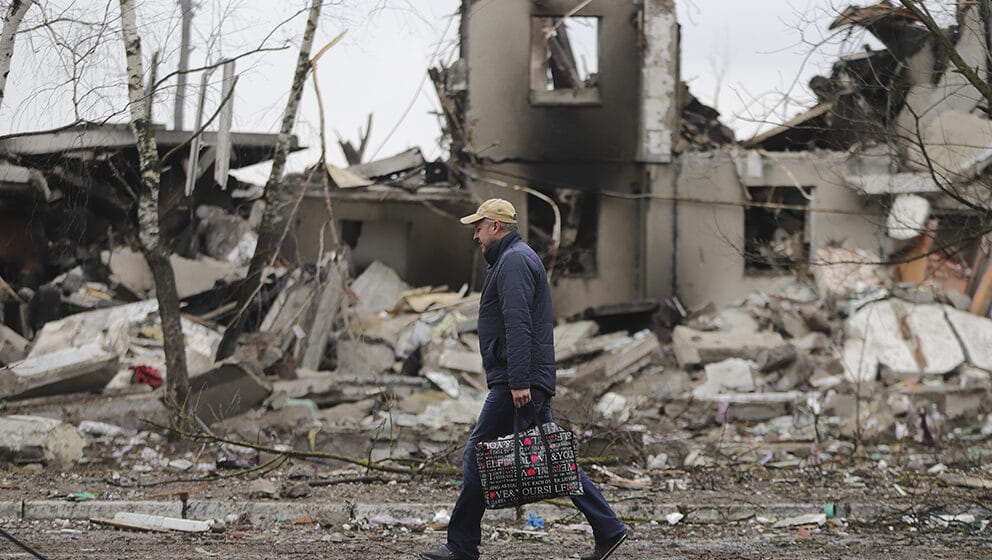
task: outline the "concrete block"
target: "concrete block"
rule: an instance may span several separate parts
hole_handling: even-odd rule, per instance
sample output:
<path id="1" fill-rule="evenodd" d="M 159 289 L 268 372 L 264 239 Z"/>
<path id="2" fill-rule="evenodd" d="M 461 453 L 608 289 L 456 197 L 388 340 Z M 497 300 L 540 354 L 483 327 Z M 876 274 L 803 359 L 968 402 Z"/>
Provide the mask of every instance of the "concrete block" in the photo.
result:
<path id="1" fill-rule="evenodd" d="M 635 334 L 631 342 L 604 354 L 578 366 L 574 375 L 563 379 L 563 383 L 573 386 L 587 385 L 595 395 L 606 390 L 609 385 L 618 381 L 649 363 L 652 355 L 660 350 L 660 344 L 655 334 L 646 330 Z"/>
<path id="2" fill-rule="evenodd" d="M 23 505 L 21 501 L 0 501 L 0 520 L 17 520 L 21 518 L 22 514 L 22 507 Z"/>
<path id="3" fill-rule="evenodd" d="M 345 338 L 337 343 L 338 371 L 343 374 L 364 377 L 368 378 L 384 372 L 391 371 L 396 360 L 394 350 L 385 344 L 369 343 Z"/>
<path id="4" fill-rule="evenodd" d="M 560 324 L 554 327 L 554 341 L 556 357 L 556 361 L 561 362 L 576 356 L 578 345 L 584 341 L 596 335 L 598 331 L 598 324 L 593 321 L 579 321 L 577 322 Z"/>
<path id="5" fill-rule="evenodd" d="M 209 425 L 217 421 L 240 414 L 253 408 L 267 398 L 271 392 L 271 386 L 259 376 L 248 370 L 245 365 L 231 362 L 224 362 L 207 372 L 190 379 L 190 397 L 195 414 Z"/>
<path id="6" fill-rule="evenodd" d="M 480 353 L 450 349 L 445 349 L 440 354 L 438 358 L 438 365 L 445 368 L 456 371 L 464 371 L 472 373 L 481 374 L 485 373 Z"/>
<path id="7" fill-rule="evenodd" d="M 81 460 L 85 443 L 74 426 L 49 418 L 33 416 L 13 416 L 0 417 L 0 459 L 20 464 L 37 463 L 53 464 L 66 468 Z"/>
<path id="8" fill-rule="evenodd" d="M 82 392 L 100 392 L 117 373 L 119 356 L 116 352 L 107 351 L 96 342 L 77 348 L 66 348 L 51 353 L 33 356 L 0 369 L 0 398 L 9 399 L 20 399 L 38 396 Z"/>
<path id="9" fill-rule="evenodd" d="M 397 303 L 401 293 L 410 288 L 393 269 L 379 261 L 373 261 L 351 284 L 350 289 L 357 297 L 357 301 L 353 307 L 357 312 L 389 310 Z"/>
<path id="10" fill-rule="evenodd" d="M 677 326 L 673 333 L 672 348 L 681 367 L 706 364 L 730 358 L 739 358 L 749 360 L 755 360 L 760 352 L 784 344 L 784 340 L 778 333 L 766 331 L 756 333 L 738 332 L 706 332 L 694 330 L 683 326 Z"/>
<path id="11" fill-rule="evenodd" d="M 889 212 L 886 225 L 888 237 L 899 240 L 907 240 L 915 238 L 924 232 L 927 220 L 930 214 L 930 205 L 929 200 L 918 195 L 912 194 L 901 194 L 896 197 Z"/>
<path id="12" fill-rule="evenodd" d="M 871 378 L 872 364 L 876 362 L 887 367 L 897 375 L 910 376 L 924 374 L 946 374 L 964 363 L 964 353 L 944 314 L 944 305 L 916 305 L 896 300 L 883 300 L 866 305 L 849 318 L 846 327 L 849 339 L 845 342 L 844 359 L 845 368 L 851 380 Z M 853 338 L 861 343 L 852 342 Z"/>
<path id="13" fill-rule="evenodd" d="M 992 320 L 950 307 L 945 305 L 944 310 L 947 318 L 954 329 L 967 354 L 968 360 L 974 366 L 987 370 L 992 370 Z"/>
<path id="14" fill-rule="evenodd" d="M 787 414 L 791 405 L 804 403 L 807 393 L 799 391 L 788 391 L 786 392 L 749 393 L 725 393 L 717 395 L 697 395 L 696 400 L 705 403 L 716 403 L 721 405 L 720 415 L 725 416 L 727 421 L 763 421 L 782 416 Z"/>
<path id="15" fill-rule="evenodd" d="M 753 374 L 754 362 L 737 358 L 733 358 L 705 365 L 705 382 L 693 390 L 694 395 L 716 395 L 725 391 L 744 392 L 754 391 L 756 387 Z"/>

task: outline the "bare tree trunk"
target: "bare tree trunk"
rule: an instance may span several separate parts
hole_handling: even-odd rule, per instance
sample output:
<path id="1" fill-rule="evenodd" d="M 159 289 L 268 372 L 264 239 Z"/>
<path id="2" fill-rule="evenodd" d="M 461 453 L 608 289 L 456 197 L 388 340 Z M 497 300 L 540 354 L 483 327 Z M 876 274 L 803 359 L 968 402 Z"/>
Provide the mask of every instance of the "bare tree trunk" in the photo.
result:
<path id="1" fill-rule="evenodd" d="M 180 46 L 174 112 L 173 130 L 184 130 L 184 113 L 185 95 L 187 83 L 187 71 L 189 67 L 190 43 L 191 28 L 193 13 L 193 8 L 191 0 L 179 0 L 180 9 L 182 21 Z"/>
<path id="2" fill-rule="evenodd" d="M 276 249 L 279 207 L 278 209 L 279 190 L 292 132 L 310 63 L 310 54 L 321 10 L 322 0 L 312 0 L 292 84 L 276 146 L 270 175 L 264 188 L 263 198 L 265 207 L 258 233 L 258 242 L 245 280 L 238 291 L 237 312 L 225 331 L 217 352 L 217 359 L 224 359 L 234 352 L 239 336 L 243 332 L 247 309 L 260 288 L 263 272 L 268 260 L 270 250 Z"/>
<path id="3" fill-rule="evenodd" d="M 139 236 L 143 253 L 153 274 L 163 332 L 167 372 L 167 403 L 174 412 L 173 425 L 182 425 L 188 405 L 188 377 L 185 354 L 185 345 L 181 325 L 181 316 L 174 272 L 169 259 L 169 252 L 161 237 L 159 207 L 161 173 L 151 114 L 145 100 L 142 82 L 143 70 L 141 43 L 137 32 L 134 0 L 120 0 L 122 30 L 128 74 L 128 91 L 131 114 L 131 125 L 135 135 L 140 167 L 141 185 L 138 210 Z"/>
<path id="4" fill-rule="evenodd" d="M 34 3 L 34 0 L 12 0 L 6 11 L 0 36 L 0 107 L 3 103 L 6 80 L 9 73 L 14 47 L 16 32 L 26 13 Z"/>

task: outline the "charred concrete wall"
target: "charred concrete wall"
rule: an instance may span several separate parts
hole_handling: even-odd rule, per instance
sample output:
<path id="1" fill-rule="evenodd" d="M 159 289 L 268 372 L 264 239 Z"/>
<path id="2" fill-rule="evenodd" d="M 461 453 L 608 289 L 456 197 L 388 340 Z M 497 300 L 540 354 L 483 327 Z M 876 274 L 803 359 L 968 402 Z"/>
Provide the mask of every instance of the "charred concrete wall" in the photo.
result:
<path id="1" fill-rule="evenodd" d="M 834 152 L 778 153 L 772 158 L 755 153 L 750 158 L 743 152 L 736 155 L 720 150 L 714 152 L 683 154 L 677 187 L 680 200 L 677 204 L 676 255 L 677 292 L 687 305 L 695 306 L 713 302 L 719 305 L 729 304 L 755 290 L 770 290 L 794 280 L 805 263 L 792 270 L 778 273 L 774 271 L 755 272 L 747 270 L 745 190 L 766 192 L 770 188 L 795 190 L 799 184 L 809 196 L 806 223 L 810 256 L 818 248 L 831 245 L 862 248 L 885 255 L 892 245 L 885 235 L 886 210 L 845 186 L 842 178 L 848 167 L 846 155 Z"/>
<path id="2" fill-rule="evenodd" d="M 553 290 L 557 315 L 567 315 L 592 306 L 628 302 L 667 294 L 668 289 L 658 290 L 671 259 L 659 245 L 656 230 L 670 230 L 670 221 L 660 220 L 645 201 L 623 196 L 646 193 L 650 188 L 645 162 L 666 164 L 670 160 L 677 77 L 677 33 L 672 2 L 653 0 L 643 3 L 594 0 L 572 16 L 596 25 L 597 52 L 595 69 L 579 87 L 561 91 L 553 85 L 541 87 L 544 42 L 552 24 L 577 6 L 570 0 L 503 0 L 496 2 L 467 0 L 463 6 L 462 53 L 468 67 L 468 100 L 465 123 L 471 143 L 466 149 L 485 162 L 470 189 L 480 199 L 495 195 L 511 200 L 517 208 L 523 234 L 534 244 L 529 216 L 541 214 L 533 205 L 546 205 L 538 199 L 497 185 L 516 184 L 534 188 L 552 197 L 564 190 L 596 199 L 596 235 L 588 250 L 595 250 L 595 267 L 555 271 Z M 645 40 L 645 16 L 663 14 L 665 30 L 652 42 Z M 645 63 L 657 64 L 665 61 L 650 72 L 650 91 L 646 91 Z M 651 58 L 641 52 L 646 45 L 653 49 Z M 659 268 L 648 281 L 648 268 Z M 648 255 L 649 245 L 657 254 Z"/>

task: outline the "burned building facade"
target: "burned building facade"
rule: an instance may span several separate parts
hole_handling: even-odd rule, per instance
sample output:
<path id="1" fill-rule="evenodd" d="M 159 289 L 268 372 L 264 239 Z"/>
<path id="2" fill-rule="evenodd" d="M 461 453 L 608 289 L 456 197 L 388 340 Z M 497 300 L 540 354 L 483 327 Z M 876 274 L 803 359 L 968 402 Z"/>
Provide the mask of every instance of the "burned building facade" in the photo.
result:
<path id="1" fill-rule="evenodd" d="M 445 93 L 462 112 L 450 126 L 456 133 L 455 144 L 471 190 L 480 199 L 497 196 L 514 202 L 523 234 L 544 256 L 551 271 L 557 314 L 568 314 L 590 307 L 656 298 L 670 292 L 671 249 L 668 239 L 673 213 L 665 204 L 652 204 L 647 196 L 657 189 L 672 189 L 672 150 L 676 135 L 676 99 L 678 83 L 677 30 L 673 2 L 652 0 L 641 3 L 593 0 L 576 9 L 576 2 L 513 0 L 498 3 L 466 1 L 462 10 L 461 60 L 448 72 Z"/>
<path id="2" fill-rule="evenodd" d="M 863 26 L 888 48 L 847 56 L 836 64 L 831 77 L 817 77 L 809 84 L 819 103 L 793 120 L 740 145 L 717 119 L 718 113 L 700 104 L 680 82 L 678 26 L 672 2 L 580 2 L 516 0 L 494 3 L 466 0 L 462 9 L 461 58 L 437 80 L 453 143 L 453 154 L 475 199 L 501 196 L 516 204 L 525 238 L 546 257 L 559 314 L 568 315 L 590 307 L 680 297 L 687 306 L 728 302 L 805 277 L 827 262 L 817 256 L 830 248 L 864 249 L 881 263 L 894 255 L 912 254 L 928 220 L 891 212 L 908 207 L 899 195 L 923 196 L 936 214 L 968 215 L 968 208 L 944 195 L 938 182 L 929 179 L 925 161 L 936 162 L 951 186 L 980 170 L 989 121 L 979 113 L 979 93 L 951 69 L 938 39 L 910 14 L 887 3 L 843 11 L 830 27 Z M 981 69 L 986 51 L 979 9 L 964 10 L 949 36 L 967 62 Z"/>

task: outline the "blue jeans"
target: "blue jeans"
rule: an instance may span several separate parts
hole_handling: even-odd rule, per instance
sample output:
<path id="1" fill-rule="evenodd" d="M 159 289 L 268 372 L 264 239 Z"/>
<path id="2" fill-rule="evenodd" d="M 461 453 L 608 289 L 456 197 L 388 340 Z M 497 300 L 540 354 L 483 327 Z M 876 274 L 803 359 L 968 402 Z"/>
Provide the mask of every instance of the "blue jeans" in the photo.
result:
<path id="1" fill-rule="evenodd" d="M 459 555 L 472 560 L 478 559 L 481 539 L 481 521 L 486 508 L 477 466 L 475 446 L 477 442 L 490 440 L 513 433 L 514 408 L 509 388 L 503 384 L 492 387 L 480 413 L 478 420 L 465 448 L 463 458 L 463 483 L 448 526 L 448 549 Z M 600 492 L 580 468 L 579 473 L 585 494 L 572 497 L 573 504 L 584 514 L 591 526 L 597 543 L 611 539 L 626 530 Z M 531 388 L 532 400 L 538 412 L 538 421 L 544 423 L 552 421 L 551 400 L 543 390 Z M 531 427 L 531 420 L 520 417 L 520 430 Z"/>

